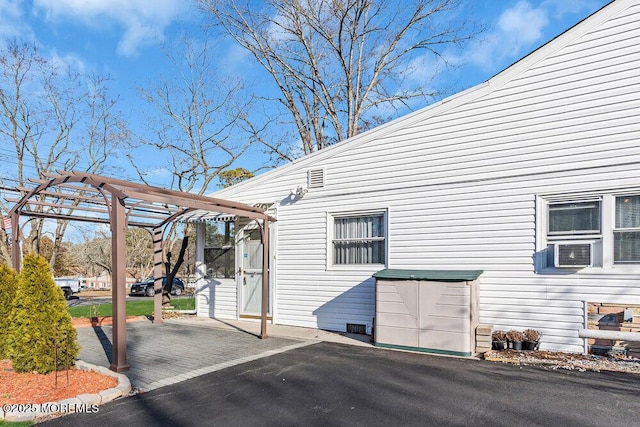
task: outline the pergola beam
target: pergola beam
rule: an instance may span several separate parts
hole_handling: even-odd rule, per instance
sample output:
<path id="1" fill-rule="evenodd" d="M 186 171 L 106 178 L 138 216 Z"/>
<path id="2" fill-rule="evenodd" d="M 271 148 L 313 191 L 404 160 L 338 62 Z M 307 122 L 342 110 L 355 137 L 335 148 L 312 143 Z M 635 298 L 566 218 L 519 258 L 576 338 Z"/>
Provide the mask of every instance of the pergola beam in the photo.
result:
<path id="1" fill-rule="evenodd" d="M 79 210 L 88 212 L 103 213 L 109 214 L 108 209 L 101 209 L 94 207 L 64 204 L 62 203 L 49 202 L 34 200 L 32 200 L 27 202 L 25 206 L 35 206 L 50 207 L 54 207 L 61 210 L 65 210 L 69 209 L 74 210 Z M 20 199 L 4 199 L 11 203 L 16 203 L 20 201 Z"/>
<path id="2" fill-rule="evenodd" d="M 109 178 L 108 183 L 123 189 L 137 190 L 144 194 L 164 195 L 170 197 L 166 200 L 172 200 L 173 196 L 185 200 L 189 200 L 199 202 L 205 201 L 214 205 L 227 207 L 255 213 L 262 213 L 264 210 L 241 203 L 235 202 L 183 192 L 140 184 L 130 182 L 113 178 Z M 64 173 L 70 173 L 77 177 L 91 178 L 95 180 L 104 179 L 104 178 L 89 173 L 72 171 Z"/>
<path id="3" fill-rule="evenodd" d="M 50 197 L 67 199 L 72 200 L 78 200 L 83 201 L 88 203 L 93 202 L 100 204 L 104 204 L 104 199 L 100 197 L 83 195 L 79 194 L 65 192 L 47 191 L 43 191 L 38 194 Z M 17 187 L 15 188 L 21 192 L 28 192 L 32 190 L 25 187 Z M 94 191 L 85 188 L 78 190 L 76 186 L 69 186 L 80 192 Z"/>
<path id="4" fill-rule="evenodd" d="M 30 217 L 44 218 L 48 218 L 64 220 L 70 221 L 91 222 L 96 223 L 109 224 L 110 222 L 109 218 L 90 217 L 86 217 L 82 216 L 61 214 L 41 212 L 30 212 L 26 211 L 21 213 L 21 216 Z M 147 223 L 135 221 L 128 221 L 128 225 L 136 227 L 149 228 L 154 226 L 154 223 Z"/>
<path id="5" fill-rule="evenodd" d="M 238 208 L 236 203 L 224 203 L 219 199 L 215 199 L 201 196 L 197 198 L 185 197 L 179 194 L 172 195 L 158 194 L 136 190 L 124 190 L 128 197 L 161 203 L 168 203 L 177 204 L 199 210 L 232 214 L 242 216 L 253 219 L 262 219 L 269 218 L 272 222 L 274 219 L 265 214 L 263 210 L 247 205 L 241 205 Z M 190 193 L 183 193 L 184 196 L 190 196 Z"/>

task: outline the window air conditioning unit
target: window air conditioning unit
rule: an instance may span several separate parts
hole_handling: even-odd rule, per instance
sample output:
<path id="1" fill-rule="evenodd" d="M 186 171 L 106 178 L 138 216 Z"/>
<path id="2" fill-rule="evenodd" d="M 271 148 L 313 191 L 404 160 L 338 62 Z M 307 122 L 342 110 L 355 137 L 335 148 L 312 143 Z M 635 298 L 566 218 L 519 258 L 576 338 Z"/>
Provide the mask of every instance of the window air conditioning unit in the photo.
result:
<path id="1" fill-rule="evenodd" d="M 572 242 L 568 243 L 554 243 L 554 267 L 567 268 L 587 267 L 592 266 L 593 262 L 593 243 L 581 243 Z"/>

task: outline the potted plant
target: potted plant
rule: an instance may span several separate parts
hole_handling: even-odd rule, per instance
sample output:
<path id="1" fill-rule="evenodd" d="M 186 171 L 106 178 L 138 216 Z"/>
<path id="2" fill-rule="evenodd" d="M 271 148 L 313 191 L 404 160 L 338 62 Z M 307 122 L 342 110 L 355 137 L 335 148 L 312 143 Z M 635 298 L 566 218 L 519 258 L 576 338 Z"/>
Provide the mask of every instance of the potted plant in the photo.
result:
<path id="1" fill-rule="evenodd" d="M 89 309 L 90 311 L 90 317 L 89 315 L 91 326 L 95 327 L 96 326 L 100 326 L 99 323 L 100 323 L 98 317 L 98 307 L 95 305 L 91 305 Z"/>
<path id="2" fill-rule="evenodd" d="M 524 335 L 523 332 L 515 330 L 511 330 L 507 332 L 508 347 L 514 350 L 522 350 L 522 343 L 524 339 Z"/>
<path id="3" fill-rule="evenodd" d="M 507 348 L 507 340 L 505 331 L 497 330 L 492 332 L 492 348 L 495 350 L 506 350 Z"/>
<path id="4" fill-rule="evenodd" d="M 523 332 L 524 337 L 523 348 L 526 350 L 537 350 L 539 347 L 539 341 L 541 337 L 540 331 L 532 329 L 528 329 Z"/>

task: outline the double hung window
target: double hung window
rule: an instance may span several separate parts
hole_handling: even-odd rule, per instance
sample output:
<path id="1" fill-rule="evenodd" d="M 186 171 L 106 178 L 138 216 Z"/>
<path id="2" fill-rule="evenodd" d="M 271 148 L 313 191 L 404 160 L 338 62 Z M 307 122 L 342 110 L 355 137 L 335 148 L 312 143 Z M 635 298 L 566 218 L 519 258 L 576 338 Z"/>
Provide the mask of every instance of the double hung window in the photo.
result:
<path id="1" fill-rule="evenodd" d="M 375 214 L 333 216 L 333 235 L 332 242 L 333 264 L 337 265 L 386 264 L 386 226 L 384 213 L 373 213 Z"/>
<path id="2" fill-rule="evenodd" d="M 615 226 L 613 232 L 614 254 L 614 263 L 619 264 L 633 264 L 640 263 L 640 195 L 631 195 L 629 196 L 619 196 L 615 197 Z"/>

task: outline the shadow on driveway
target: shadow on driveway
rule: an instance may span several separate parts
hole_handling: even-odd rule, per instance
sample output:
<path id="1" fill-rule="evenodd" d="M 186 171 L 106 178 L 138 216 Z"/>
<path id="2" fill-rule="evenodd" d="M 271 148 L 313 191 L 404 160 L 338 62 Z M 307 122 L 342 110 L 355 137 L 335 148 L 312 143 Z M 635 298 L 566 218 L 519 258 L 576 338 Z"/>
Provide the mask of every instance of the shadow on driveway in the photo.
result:
<path id="1" fill-rule="evenodd" d="M 139 425 L 175 426 L 330 425 L 430 426 L 469 425 L 518 426 L 539 425 L 577 426 L 596 425 L 636 425 L 640 407 L 638 376 L 626 374 L 565 371 L 549 371 L 539 368 L 444 357 L 330 343 L 318 343 L 232 367 L 101 406 L 98 414 L 74 414 L 43 424 L 53 426 L 84 426 L 90 424 L 104 426 Z M 199 358 L 197 352 L 190 357 Z"/>

